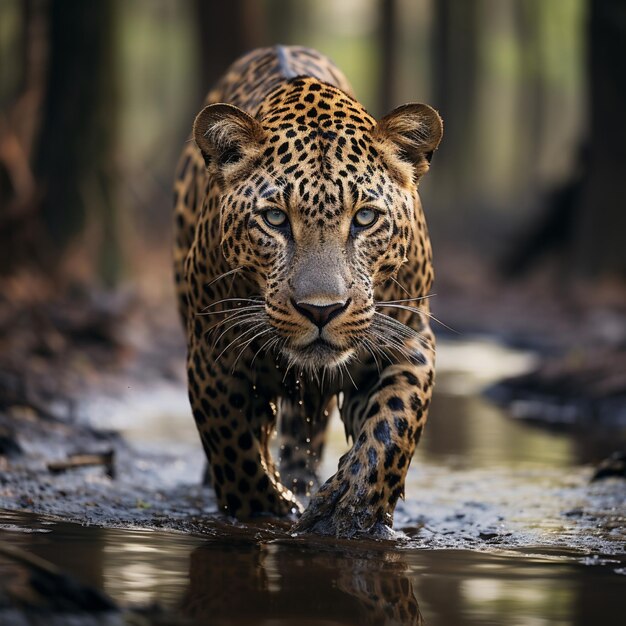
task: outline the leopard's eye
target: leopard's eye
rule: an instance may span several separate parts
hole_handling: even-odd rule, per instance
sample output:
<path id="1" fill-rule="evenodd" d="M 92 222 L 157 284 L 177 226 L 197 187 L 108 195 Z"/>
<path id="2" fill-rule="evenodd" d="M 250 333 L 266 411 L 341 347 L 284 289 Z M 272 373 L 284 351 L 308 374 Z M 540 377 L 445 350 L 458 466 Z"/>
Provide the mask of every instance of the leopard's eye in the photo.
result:
<path id="1" fill-rule="evenodd" d="M 275 228 L 280 228 L 286 226 L 288 222 L 287 216 L 282 210 L 276 209 L 268 209 L 262 214 L 267 224 Z"/>
<path id="2" fill-rule="evenodd" d="M 377 218 L 379 214 L 374 209 L 368 208 L 362 208 L 354 215 L 353 222 L 355 226 L 361 228 L 365 228 L 373 225 Z"/>

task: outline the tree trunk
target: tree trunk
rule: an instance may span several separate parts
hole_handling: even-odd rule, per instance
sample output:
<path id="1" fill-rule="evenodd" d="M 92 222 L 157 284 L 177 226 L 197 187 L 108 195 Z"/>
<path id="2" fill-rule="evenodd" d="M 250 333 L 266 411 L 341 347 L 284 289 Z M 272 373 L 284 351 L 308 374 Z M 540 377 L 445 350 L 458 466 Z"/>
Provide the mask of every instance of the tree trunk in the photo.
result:
<path id="1" fill-rule="evenodd" d="M 200 92 L 200 98 L 204 98 L 215 82 L 232 62 L 246 52 L 262 44 L 264 26 L 263 21 L 262 5 L 256 0 L 196 0 L 196 9 L 200 56 L 200 74 L 198 84 Z"/>
<path id="2" fill-rule="evenodd" d="M 88 215 L 100 228 L 100 245 L 99 272 L 106 283 L 112 283 L 117 276 L 119 265 L 119 246 L 115 223 L 113 162 L 114 158 L 116 119 L 116 87 L 113 57 L 114 4 L 108 0 L 65 0 L 61 2 L 51 1 L 48 6 L 50 52 L 45 96 L 40 131 L 35 152 L 34 169 L 41 195 L 41 217 L 44 230 L 44 263 L 52 262 L 46 268 L 55 268 L 68 246 L 85 225 Z"/>
<path id="3" fill-rule="evenodd" d="M 602 274 L 626 278 L 626 183 L 623 176 L 626 171 L 626 125 L 623 120 L 626 109 L 626 4 L 621 0 L 590 0 L 588 59 L 589 81 L 590 132 L 589 159 L 578 210 L 575 240 L 574 258 L 579 271 L 586 276 Z"/>
<path id="4" fill-rule="evenodd" d="M 463 237 L 469 224 L 467 218 L 472 205 L 476 178 L 475 172 L 479 141 L 474 134 L 480 114 L 476 107 L 480 67 L 479 50 L 483 4 L 477 1 L 437 0 L 434 4 L 434 29 L 432 43 L 433 106 L 440 111 L 445 127 L 445 139 L 437 152 L 431 185 L 437 185 L 439 207 L 433 202 L 429 203 L 432 213 L 431 226 L 438 227 L 454 235 L 456 229 Z M 454 215 L 446 213 L 445 209 L 454 211 Z M 458 198 L 463 198 L 464 202 L 459 205 Z M 465 211 L 467 215 L 459 215 L 459 211 Z"/>
<path id="5" fill-rule="evenodd" d="M 396 76 L 398 70 L 396 42 L 398 38 L 398 33 L 396 27 L 397 4 L 396 0 L 380 0 L 380 10 L 379 29 L 381 60 L 381 72 L 379 82 L 379 116 L 385 115 L 392 109 L 395 99 Z"/>

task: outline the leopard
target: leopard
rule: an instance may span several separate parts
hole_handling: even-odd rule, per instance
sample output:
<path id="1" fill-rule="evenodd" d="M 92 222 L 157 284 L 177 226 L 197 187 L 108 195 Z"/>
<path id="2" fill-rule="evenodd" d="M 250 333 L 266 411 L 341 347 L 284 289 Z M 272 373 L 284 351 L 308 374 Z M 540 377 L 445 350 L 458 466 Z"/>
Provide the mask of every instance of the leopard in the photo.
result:
<path id="1" fill-rule="evenodd" d="M 403 493 L 407 472 L 427 420 L 434 381 L 435 344 L 429 301 L 434 276 L 431 245 L 418 189 L 443 136 L 443 122 L 436 109 L 421 103 L 405 103 L 377 120 L 358 102 L 346 77 L 325 55 L 307 47 L 278 45 L 254 50 L 235 61 L 208 93 L 181 154 L 174 185 L 174 273 L 178 306 L 187 342 L 188 398 L 207 461 L 207 477 L 222 513 L 240 521 L 263 515 L 290 520 L 293 532 L 351 537 L 392 535 L 394 510 Z M 344 426 L 349 450 L 339 458 L 336 472 L 321 485 L 317 477 L 330 417 L 337 410 Z"/>

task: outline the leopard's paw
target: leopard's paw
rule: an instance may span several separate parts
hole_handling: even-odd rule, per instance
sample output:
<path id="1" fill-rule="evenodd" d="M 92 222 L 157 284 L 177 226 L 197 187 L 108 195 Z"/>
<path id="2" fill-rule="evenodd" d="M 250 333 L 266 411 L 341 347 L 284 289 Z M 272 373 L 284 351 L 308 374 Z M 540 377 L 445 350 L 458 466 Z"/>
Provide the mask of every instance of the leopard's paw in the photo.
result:
<path id="1" fill-rule="evenodd" d="M 328 480 L 313 498 L 300 518 L 292 528 L 293 533 L 305 532 L 347 538 L 366 536 L 374 538 L 390 538 L 394 536 L 391 516 L 384 513 L 381 507 L 373 506 L 369 503 L 370 496 L 368 489 L 356 482 L 343 481 L 334 477 Z"/>

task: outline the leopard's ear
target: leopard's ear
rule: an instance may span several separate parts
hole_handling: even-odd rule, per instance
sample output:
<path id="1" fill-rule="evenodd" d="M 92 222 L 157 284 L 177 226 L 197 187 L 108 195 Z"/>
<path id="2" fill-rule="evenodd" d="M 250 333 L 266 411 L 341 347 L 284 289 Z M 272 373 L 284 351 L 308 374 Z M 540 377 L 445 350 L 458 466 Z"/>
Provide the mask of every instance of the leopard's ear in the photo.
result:
<path id="1" fill-rule="evenodd" d="M 257 154 L 264 132 L 260 123 L 255 119 L 240 109 L 230 104 L 217 103 L 206 106 L 196 117 L 193 127 L 193 137 L 204 158 L 207 167 L 222 175 L 234 170 L 249 157 Z"/>
<path id="2" fill-rule="evenodd" d="M 428 171 L 433 152 L 437 149 L 443 135 L 443 122 L 437 111 L 425 104 L 409 103 L 395 109 L 380 120 L 374 130 L 374 134 L 378 139 L 389 142 L 395 155 L 402 162 L 413 166 L 413 180 L 418 181 L 420 177 Z"/>

